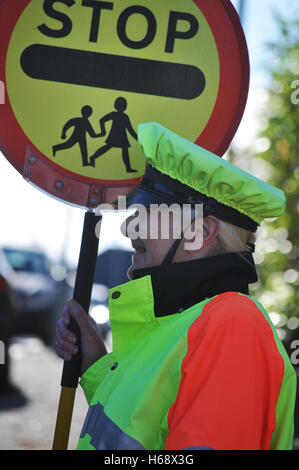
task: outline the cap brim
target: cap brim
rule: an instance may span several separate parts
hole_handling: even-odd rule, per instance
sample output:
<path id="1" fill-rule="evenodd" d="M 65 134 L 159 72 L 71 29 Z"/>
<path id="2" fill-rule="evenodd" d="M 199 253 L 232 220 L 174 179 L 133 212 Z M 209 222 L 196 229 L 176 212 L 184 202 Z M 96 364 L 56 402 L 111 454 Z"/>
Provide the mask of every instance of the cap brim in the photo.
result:
<path id="1" fill-rule="evenodd" d="M 127 195 L 126 204 L 128 209 L 129 208 L 137 204 L 144 205 L 142 206 L 148 207 L 152 204 L 166 204 L 168 207 L 176 202 L 173 198 L 158 194 L 152 191 L 139 187 Z"/>

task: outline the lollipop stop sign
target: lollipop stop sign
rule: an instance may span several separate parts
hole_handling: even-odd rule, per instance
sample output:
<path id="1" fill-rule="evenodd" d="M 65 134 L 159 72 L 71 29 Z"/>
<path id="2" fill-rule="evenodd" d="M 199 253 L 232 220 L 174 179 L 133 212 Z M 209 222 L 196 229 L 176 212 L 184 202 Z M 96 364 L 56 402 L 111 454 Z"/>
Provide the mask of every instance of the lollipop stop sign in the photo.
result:
<path id="1" fill-rule="evenodd" d="M 246 43 L 237 14 L 228 0 L 151 0 L 118 0 L 110 1 L 88 0 L 3 0 L 0 4 L 0 35 L 2 47 L 0 53 L 0 123 L 0 147 L 5 156 L 26 179 L 51 196 L 80 207 L 94 208 L 102 202 L 111 202 L 136 187 L 145 170 L 145 160 L 137 141 L 138 123 L 156 121 L 209 150 L 221 155 L 225 152 L 239 124 L 247 98 L 249 69 Z"/>

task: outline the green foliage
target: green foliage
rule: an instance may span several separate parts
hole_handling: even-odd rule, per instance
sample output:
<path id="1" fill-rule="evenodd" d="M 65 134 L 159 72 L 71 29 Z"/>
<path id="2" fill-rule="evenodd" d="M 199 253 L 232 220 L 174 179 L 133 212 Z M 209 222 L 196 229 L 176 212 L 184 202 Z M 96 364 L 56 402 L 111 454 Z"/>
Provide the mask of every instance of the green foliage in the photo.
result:
<path id="1" fill-rule="evenodd" d="M 263 138 L 266 150 L 254 156 L 258 160 L 264 161 L 268 170 L 267 181 L 283 190 L 286 196 L 286 210 L 284 215 L 275 221 L 263 224 L 263 233 L 257 244 L 258 248 L 256 258 L 259 277 L 259 282 L 252 286 L 252 294 L 259 299 L 269 311 L 278 313 L 277 317 L 277 327 L 283 327 L 288 334 L 299 322 L 294 317 L 299 318 L 299 222 L 298 214 L 299 210 L 299 18 L 287 23 L 282 18 L 277 16 L 277 21 L 280 31 L 280 39 L 278 43 L 268 45 L 271 58 L 270 64 L 265 64 L 270 74 L 270 83 L 268 92 L 268 101 L 263 110 L 262 118 L 268 120 L 264 130 L 260 132 L 259 138 Z"/>

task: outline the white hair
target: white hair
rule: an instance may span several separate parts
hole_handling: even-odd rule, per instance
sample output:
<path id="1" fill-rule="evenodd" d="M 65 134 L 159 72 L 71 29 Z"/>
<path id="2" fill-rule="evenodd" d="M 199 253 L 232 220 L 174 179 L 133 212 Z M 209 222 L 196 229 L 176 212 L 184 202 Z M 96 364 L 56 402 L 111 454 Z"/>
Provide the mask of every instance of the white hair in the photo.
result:
<path id="1" fill-rule="evenodd" d="M 247 244 L 250 243 L 255 243 L 256 239 L 256 235 L 253 233 L 243 228 L 236 226 L 224 221 L 217 219 L 221 227 L 217 237 L 219 242 L 219 249 L 225 253 L 245 251 L 251 251 Z"/>

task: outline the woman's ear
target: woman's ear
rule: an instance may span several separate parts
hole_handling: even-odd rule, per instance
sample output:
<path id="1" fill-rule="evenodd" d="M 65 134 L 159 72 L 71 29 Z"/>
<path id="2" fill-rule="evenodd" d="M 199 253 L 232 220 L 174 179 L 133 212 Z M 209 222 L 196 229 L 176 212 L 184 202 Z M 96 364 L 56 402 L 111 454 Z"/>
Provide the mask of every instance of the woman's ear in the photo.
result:
<path id="1" fill-rule="evenodd" d="M 208 216 L 204 218 L 203 219 L 203 227 L 204 231 L 203 238 L 203 242 L 206 246 L 213 242 L 216 238 L 218 235 L 221 228 L 221 226 L 217 218 L 213 216 Z"/>
<path id="2" fill-rule="evenodd" d="M 213 216 L 208 216 L 201 219 L 202 226 L 201 230 L 196 230 L 196 227 L 194 227 L 194 221 L 192 228 L 194 235 L 192 242 L 186 243 L 185 252 L 189 254 L 193 253 L 196 251 L 200 251 L 203 253 L 206 248 L 210 247 L 216 238 L 221 228 L 220 224 L 217 218 Z"/>

